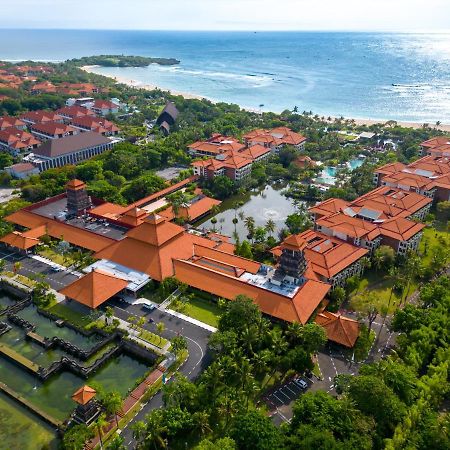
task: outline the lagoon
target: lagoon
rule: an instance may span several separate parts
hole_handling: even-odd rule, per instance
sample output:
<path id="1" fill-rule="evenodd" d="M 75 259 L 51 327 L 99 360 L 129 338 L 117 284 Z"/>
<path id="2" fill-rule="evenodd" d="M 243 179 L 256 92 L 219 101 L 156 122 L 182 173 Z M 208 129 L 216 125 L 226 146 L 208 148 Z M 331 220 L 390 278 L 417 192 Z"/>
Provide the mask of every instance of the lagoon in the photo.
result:
<path id="1" fill-rule="evenodd" d="M 242 195 L 238 195 L 224 201 L 220 206 L 220 211 L 216 216 L 217 222 L 215 225 L 211 222 L 212 216 L 210 215 L 195 225 L 199 229 L 205 228 L 211 230 L 215 228 L 217 232 L 221 233 L 228 236 L 233 236 L 233 232 L 236 231 L 241 241 L 247 238 L 248 232 L 240 215 L 244 214 L 245 217 L 250 216 L 254 218 L 256 227 L 261 226 L 265 226 L 269 219 L 273 220 L 275 224 L 275 234 L 285 227 L 285 221 L 288 216 L 298 210 L 296 205 L 305 202 L 297 202 L 283 195 L 283 190 L 287 187 L 284 185 L 277 186 L 267 186 L 262 189 L 249 191 Z M 241 202 L 244 204 L 235 210 L 235 204 Z M 232 221 L 235 217 L 239 220 L 235 227 Z"/>

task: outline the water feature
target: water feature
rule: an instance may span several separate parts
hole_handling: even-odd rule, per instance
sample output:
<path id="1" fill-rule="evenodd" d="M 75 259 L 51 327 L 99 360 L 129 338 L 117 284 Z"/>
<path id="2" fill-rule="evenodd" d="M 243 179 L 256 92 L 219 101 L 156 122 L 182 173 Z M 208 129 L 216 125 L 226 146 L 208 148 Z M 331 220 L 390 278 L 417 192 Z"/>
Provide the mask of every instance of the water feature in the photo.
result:
<path id="1" fill-rule="evenodd" d="M 29 373 L 19 368 L 13 363 L 0 357 L 0 380 L 18 393 L 55 418 L 61 420 L 66 420 L 76 406 L 70 397 L 80 386 L 95 381 L 107 390 L 116 390 L 123 396 L 134 386 L 134 382 L 143 375 L 149 369 L 147 365 L 125 354 L 123 354 L 108 362 L 87 380 L 68 372 L 62 372 L 42 382 Z"/>
<path id="2" fill-rule="evenodd" d="M 101 340 L 101 336 L 94 334 L 90 336 L 85 336 L 68 327 L 56 327 L 54 321 L 42 315 L 37 313 L 36 308 L 32 306 L 23 309 L 17 313 L 18 316 L 36 325 L 36 329 L 35 332 L 41 336 L 50 338 L 55 336 L 70 342 L 82 349 L 88 350 Z"/>
<path id="3" fill-rule="evenodd" d="M 19 299 L 12 296 L 5 291 L 1 290 L 0 291 L 0 311 L 1 311 L 15 304 Z"/>
<path id="4" fill-rule="evenodd" d="M 215 216 L 217 220 L 215 227 L 218 232 L 228 236 L 232 236 L 235 229 L 235 225 L 232 222 L 236 215 L 238 222 L 236 225 L 236 231 L 240 240 L 246 239 L 248 233 L 243 220 L 239 216 L 243 213 L 245 217 L 252 216 L 255 220 L 255 227 L 264 226 L 270 218 L 275 224 L 275 234 L 280 230 L 285 227 L 285 221 L 288 215 L 294 213 L 297 209 L 293 200 L 286 197 L 281 193 L 286 186 L 275 187 L 267 185 L 264 189 L 255 191 L 250 191 L 242 195 L 234 196 L 224 201 L 220 206 L 220 212 Z M 215 225 L 211 222 L 212 216 L 210 215 L 194 225 L 200 229 L 204 228 L 209 229 L 213 229 Z M 242 202 L 244 206 L 240 206 L 236 211 L 234 208 L 237 202 Z"/>
<path id="5" fill-rule="evenodd" d="M 133 387 L 136 380 L 144 375 L 150 365 L 125 353 L 113 357 L 92 374 L 87 380 L 68 371 L 59 372 L 42 381 L 36 376 L 28 372 L 5 357 L 0 356 L 0 380 L 17 393 L 54 418 L 62 421 L 68 418 L 75 406 L 70 396 L 83 384 L 95 382 L 99 384 L 106 390 L 117 390 L 123 397 Z M 21 355 L 44 367 L 48 367 L 52 363 L 65 355 L 76 361 L 76 358 L 59 349 L 45 349 L 36 342 L 26 339 L 25 330 L 16 325 L 11 323 L 11 330 L 0 337 L 0 343 L 5 344 Z M 85 336 L 67 327 L 58 328 L 55 322 L 42 315 L 38 314 L 34 306 L 28 306 L 17 313 L 23 318 L 36 325 L 36 332 L 47 337 L 58 336 L 84 349 L 91 349 L 100 339 L 100 335 Z M 77 361 L 84 366 L 89 366 L 98 358 L 117 344 L 112 342 L 100 349 L 86 361 Z M 0 431 L 2 425 L 0 403 Z"/>
<path id="6" fill-rule="evenodd" d="M 55 450 L 58 446 L 58 442 L 55 431 L 48 425 L 26 409 L 26 408 L 16 402 L 1 392 L 0 393 L 0 435 L 2 439 L 0 444 L 0 448 L 11 450 L 33 450 L 43 448 L 47 448 L 50 450 Z"/>
<path id="7" fill-rule="evenodd" d="M 318 183 L 329 185 L 334 185 L 337 179 L 336 176 L 338 172 L 342 168 L 330 166 L 324 166 L 321 173 L 318 177 L 313 180 Z M 363 164 L 364 160 L 359 158 L 355 158 L 346 163 L 346 168 L 350 170 L 350 171 L 354 170 L 359 167 Z"/>

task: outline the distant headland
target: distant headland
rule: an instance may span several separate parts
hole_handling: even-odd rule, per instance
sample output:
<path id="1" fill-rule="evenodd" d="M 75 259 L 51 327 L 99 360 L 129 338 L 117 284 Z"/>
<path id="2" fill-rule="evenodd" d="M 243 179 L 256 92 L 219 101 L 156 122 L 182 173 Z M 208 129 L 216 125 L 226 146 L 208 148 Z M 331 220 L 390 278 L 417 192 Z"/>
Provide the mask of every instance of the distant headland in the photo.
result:
<path id="1" fill-rule="evenodd" d="M 90 56 L 73 59 L 67 61 L 77 65 L 78 66 L 94 65 L 106 67 L 145 67 L 151 64 L 155 64 L 167 66 L 180 64 L 180 61 L 174 58 L 158 58 L 138 56 L 112 55 L 99 55 L 95 56 Z"/>

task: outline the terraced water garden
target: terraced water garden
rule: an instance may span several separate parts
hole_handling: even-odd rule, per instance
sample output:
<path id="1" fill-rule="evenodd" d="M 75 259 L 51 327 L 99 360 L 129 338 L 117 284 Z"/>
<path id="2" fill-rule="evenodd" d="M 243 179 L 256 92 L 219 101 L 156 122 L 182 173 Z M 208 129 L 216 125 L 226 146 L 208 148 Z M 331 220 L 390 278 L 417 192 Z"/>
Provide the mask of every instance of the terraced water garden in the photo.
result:
<path id="1" fill-rule="evenodd" d="M 156 356 L 139 348 L 134 350 L 132 345 L 124 341 L 120 334 L 110 336 L 92 332 L 88 334 L 67 326 L 58 326 L 54 320 L 38 313 L 32 304 L 16 312 L 14 317 L 2 318 L 11 328 L 0 337 L 0 380 L 4 389 L 13 394 L 17 401 L 9 398 L 3 404 L 0 397 L 0 435 L 14 442 L 15 437 L 29 416 L 23 416 L 21 401 L 29 404 L 43 416 L 49 417 L 61 423 L 66 421 L 76 406 L 71 397 L 74 392 L 84 384 L 94 383 L 100 386 L 106 391 L 117 391 L 124 397 L 154 364 Z M 50 445 L 54 440 L 55 436 L 44 422 L 41 428 L 39 419 L 36 419 L 36 426 L 29 429 L 31 442 L 42 440 L 42 445 Z M 18 416 L 15 427 L 8 427 L 8 414 Z M 10 306 L 14 300 L 7 298 L 9 294 L 1 293 L 5 298 L 0 305 Z M 61 343 L 69 343 L 79 350 L 78 354 L 64 347 Z M 74 364 L 76 371 L 59 362 L 64 360 Z M 49 342 L 58 339 L 57 345 L 48 347 Z M 19 447 L 9 444 L 6 448 L 27 448 L 26 445 Z M 34 325 L 32 333 L 26 323 Z M 48 370 L 57 366 L 57 370 L 53 372 Z M 35 414 L 27 411 L 28 415 L 35 416 Z"/>

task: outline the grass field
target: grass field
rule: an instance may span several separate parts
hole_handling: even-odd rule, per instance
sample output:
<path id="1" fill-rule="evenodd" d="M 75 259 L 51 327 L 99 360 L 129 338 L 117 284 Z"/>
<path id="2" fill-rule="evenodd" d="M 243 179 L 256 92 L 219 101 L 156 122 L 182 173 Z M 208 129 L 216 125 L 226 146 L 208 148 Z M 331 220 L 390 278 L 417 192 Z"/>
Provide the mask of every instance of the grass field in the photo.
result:
<path id="1" fill-rule="evenodd" d="M 423 231 L 423 236 L 420 245 L 419 250 L 422 259 L 422 263 L 427 267 L 431 262 L 434 249 L 443 245 L 444 242 L 447 247 L 450 245 L 450 238 L 449 234 L 443 227 L 439 227 L 439 229 L 433 228 L 425 228 Z"/>
<path id="2" fill-rule="evenodd" d="M 196 297 L 190 301 L 185 307 L 180 307 L 181 305 L 174 303 L 171 304 L 171 308 L 195 319 L 217 328 L 218 323 L 218 319 L 222 311 L 217 305 L 217 304 L 212 301 Z"/>
<path id="3" fill-rule="evenodd" d="M 59 303 L 48 309 L 49 312 L 54 314 L 63 319 L 77 326 L 81 327 L 85 327 L 94 320 L 88 315 L 84 315 L 77 311 L 64 304 Z"/>

